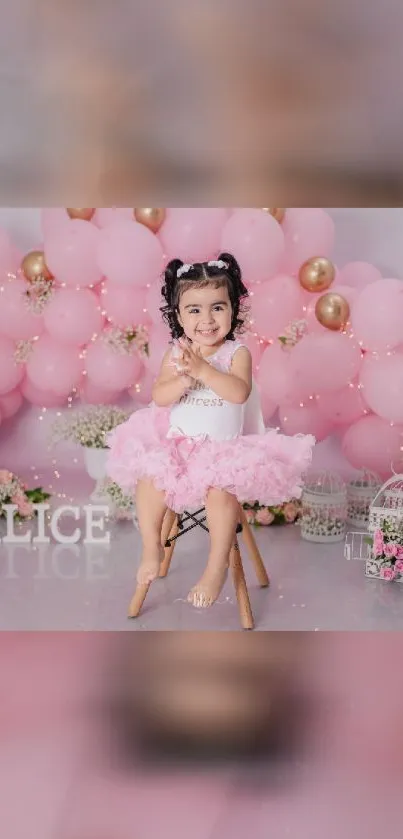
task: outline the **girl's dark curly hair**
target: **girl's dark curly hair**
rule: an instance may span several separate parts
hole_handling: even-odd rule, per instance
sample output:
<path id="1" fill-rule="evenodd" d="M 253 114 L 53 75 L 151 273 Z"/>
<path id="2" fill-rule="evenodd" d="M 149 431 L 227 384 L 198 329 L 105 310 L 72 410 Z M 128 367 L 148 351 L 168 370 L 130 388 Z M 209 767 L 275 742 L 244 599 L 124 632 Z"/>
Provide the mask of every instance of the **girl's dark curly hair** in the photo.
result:
<path id="1" fill-rule="evenodd" d="M 160 309 L 169 328 L 173 339 L 179 339 L 185 334 L 178 317 L 180 300 L 183 292 L 191 286 L 198 289 L 211 285 L 215 288 L 227 288 L 232 308 L 232 319 L 230 332 L 226 340 L 235 340 L 235 334 L 241 332 L 244 322 L 242 315 L 245 309 L 244 304 L 249 292 L 242 281 L 240 266 L 233 255 L 226 253 L 221 253 L 217 260 L 226 264 L 227 268 L 222 268 L 208 262 L 192 264 L 183 276 L 178 277 L 178 272 L 185 264 L 179 259 L 172 260 L 166 268 L 162 290 L 162 295 L 167 304 Z"/>

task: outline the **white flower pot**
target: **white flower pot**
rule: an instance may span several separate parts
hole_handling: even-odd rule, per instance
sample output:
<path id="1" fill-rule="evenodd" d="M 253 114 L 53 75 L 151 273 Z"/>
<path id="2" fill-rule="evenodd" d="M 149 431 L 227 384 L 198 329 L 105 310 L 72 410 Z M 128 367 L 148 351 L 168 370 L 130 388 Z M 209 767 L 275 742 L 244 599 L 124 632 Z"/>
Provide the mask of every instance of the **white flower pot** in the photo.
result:
<path id="1" fill-rule="evenodd" d="M 83 447 L 84 451 L 84 460 L 88 475 L 94 480 L 98 481 L 106 477 L 106 464 L 108 449 L 100 449 L 88 447 Z"/>

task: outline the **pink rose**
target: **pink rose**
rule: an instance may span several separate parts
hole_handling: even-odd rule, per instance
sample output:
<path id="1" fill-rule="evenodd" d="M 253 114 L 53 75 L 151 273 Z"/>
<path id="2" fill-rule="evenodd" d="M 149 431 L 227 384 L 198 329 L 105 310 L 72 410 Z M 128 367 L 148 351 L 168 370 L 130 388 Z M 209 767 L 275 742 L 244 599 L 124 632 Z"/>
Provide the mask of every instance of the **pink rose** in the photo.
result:
<path id="1" fill-rule="evenodd" d="M 397 552 L 396 556 L 398 560 L 403 560 L 403 546 L 398 546 Z"/>
<path id="2" fill-rule="evenodd" d="M 403 573 L 403 561 L 402 559 L 398 559 L 395 564 L 395 571 L 397 571 L 399 573 Z"/>
<path id="3" fill-rule="evenodd" d="M 396 573 L 394 569 L 392 568 L 382 568 L 380 572 L 380 578 L 389 581 L 393 581 L 396 577 Z"/>
<path id="4" fill-rule="evenodd" d="M 24 494 L 20 492 L 16 492 L 11 499 L 12 504 L 16 505 L 18 509 L 18 513 L 23 517 L 27 517 L 33 515 L 34 509 L 32 503 L 28 501 Z"/>
<path id="5" fill-rule="evenodd" d="M 26 500 L 25 497 L 21 491 L 17 491 L 11 498 L 12 505 L 13 504 L 14 504 L 18 506 Z"/>
<path id="6" fill-rule="evenodd" d="M 384 549 L 384 541 L 383 534 L 381 530 L 375 531 L 373 545 L 375 556 L 382 556 Z"/>
<path id="7" fill-rule="evenodd" d="M 256 517 L 256 522 L 262 526 L 269 526 L 274 522 L 275 517 L 271 511 L 267 508 L 263 508 L 257 512 Z"/>
<path id="8" fill-rule="evenodd" d="M 292 523 L 296 521 L 299 511 L 297 505 L 291 502 L 286 504 L 283 511 L 285 519 L 288 523 Z"/>
<path id="9" fill-rule="evenodd" d="M 384 546 L 384 553 L 387 558 L 393 558 L 397 556 L 398 546 L 394 543 L 390 543 Z"/>
<path id="10" fill-rule="evenodd" d="M 34 511 L 34 509 L 32 503 L 26 500 L 25 501 L 20 503 L 18 506 L 18 511 L 21 517 L 29 517 L 33 515 Z"/>
<path id="11" fill-rule="evenodd" d="M 13 478 L 13 474 L 7 470 L 0 470 L 0 483 L 1 485 L 5 485 L 11 482 Z"/>

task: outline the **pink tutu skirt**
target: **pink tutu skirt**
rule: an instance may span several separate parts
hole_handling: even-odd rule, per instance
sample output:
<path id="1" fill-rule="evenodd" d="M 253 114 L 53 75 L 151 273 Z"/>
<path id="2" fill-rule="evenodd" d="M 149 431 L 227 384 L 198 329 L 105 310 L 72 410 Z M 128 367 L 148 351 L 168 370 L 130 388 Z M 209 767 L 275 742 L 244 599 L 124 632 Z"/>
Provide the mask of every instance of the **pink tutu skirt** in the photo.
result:
<path id="1" fill-rule="evenodd" d="M 108 437 L 109 453 L 107 463 L 107 475 L 126 492 L 134 491 L 138 480 L 149 478 L 157 489 L 165 493 L 167 507 L 178 513 L 195 510 L 204 506 L 208 492 L 212 488 L 224 490 L 236 496 L 241 503 L 260 501 L 261 505 L 273 506 L 301 497 L 303 477 L 310 465 L 315 441 L 314 437 L 306 435 L 288 437 L 269 429 L 264 435 L 241 436 L 228 441 L 219 441 L 207 438 L 199 439 L 180 437 L 172 439 L 167 438 L 170 411 L 152 406 L 134 413 L 128 421 L 115 429 Z"/>

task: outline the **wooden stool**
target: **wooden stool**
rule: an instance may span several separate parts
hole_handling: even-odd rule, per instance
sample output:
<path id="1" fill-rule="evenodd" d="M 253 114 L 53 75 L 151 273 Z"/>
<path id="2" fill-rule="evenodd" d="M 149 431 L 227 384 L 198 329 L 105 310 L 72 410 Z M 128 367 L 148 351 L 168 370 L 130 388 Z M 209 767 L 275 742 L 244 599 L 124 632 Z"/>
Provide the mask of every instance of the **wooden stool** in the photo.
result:
<path id="1" fill-rule="evenodd" d="M 248 554 L 253 564 L 259 585 L 263 588 L 268 588 L 271 583 L 251 530 L 247 521 L 243 508 L 240 505 L 240 521 L 235 535 L 234 544 L 230 554 L 229 561 L 239 608 L 241 624 L 244 630 L 253 630 L 255 626 L 242 561 L 237 535 L 242 534 Z M 179 538 L 199 526 L 208 533 L 204 508 L 194 514 L 186 513 L 180 516 L 170 510 L 166 512 L 161 535 L 161 541 L 165 548 L 165 555 L 160 572 L 160 578 L 165 578 L 169 571 L 176 543 Z M 151 584 L 146 585 L 138 585 L 130 606 L 129 618 L 137 618 L 140 614 L 150 588 Z"/>

